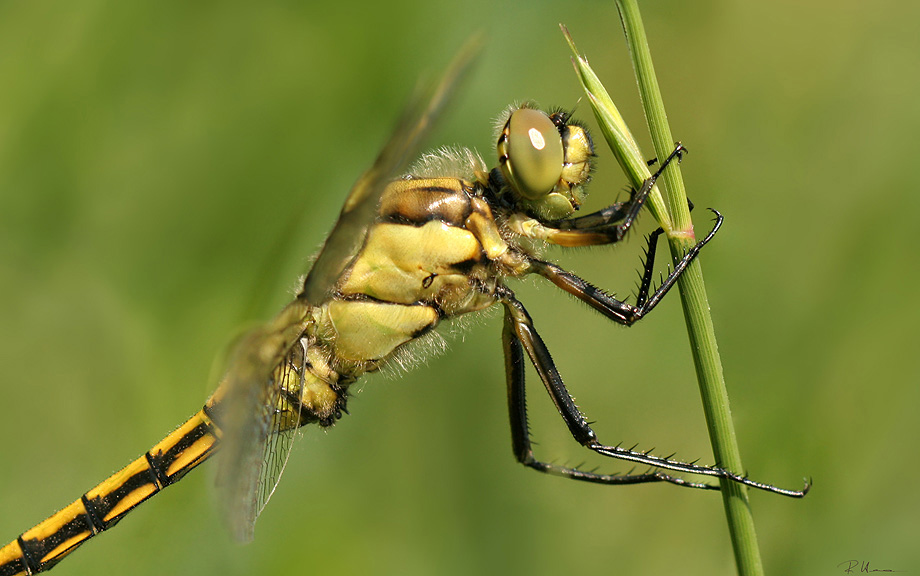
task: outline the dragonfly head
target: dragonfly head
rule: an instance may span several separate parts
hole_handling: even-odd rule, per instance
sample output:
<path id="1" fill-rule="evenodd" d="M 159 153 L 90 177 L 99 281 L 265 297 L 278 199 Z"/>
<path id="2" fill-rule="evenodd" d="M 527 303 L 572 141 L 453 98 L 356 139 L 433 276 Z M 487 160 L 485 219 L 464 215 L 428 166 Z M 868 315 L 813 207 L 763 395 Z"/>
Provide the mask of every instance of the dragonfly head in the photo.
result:
<path id="1" fill-rule="evenodd" d="M 497 139 L 497 148 L 501 172 L 516 205 L 545 221 L 559 220 L 570 216 L 586 198 L 584 186 L 589 180 L 594 154 L 593 143 L 586 129 L 575 123 L 570 123 L 568 112 L 558 111 L 548 114 L 527 103 L 509 108 L 503 116 Z"/>

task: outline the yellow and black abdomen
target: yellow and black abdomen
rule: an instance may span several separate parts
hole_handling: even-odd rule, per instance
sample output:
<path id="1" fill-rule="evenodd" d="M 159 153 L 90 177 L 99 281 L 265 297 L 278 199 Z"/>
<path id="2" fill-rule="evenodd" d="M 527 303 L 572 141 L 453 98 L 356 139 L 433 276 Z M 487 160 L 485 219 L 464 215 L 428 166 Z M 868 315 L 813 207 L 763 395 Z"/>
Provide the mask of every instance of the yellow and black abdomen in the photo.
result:
<path id="1" fill-rule="evenodd" d="M 142 456 L 98 485 L 71 504 L 24 533 L 18 538 L 0 549 L 0 576 L 29 575 L 48 570 L 88 539 L 113 526 L 131 510 L 164 488 L 176 482 L 213 453 L 220 432 L 203 409 Z"/>
<path id="2" fill-rule="evenodd" d="M 493 259 L 509 249 L 500 236 L 488 204 L 475 194 L 475 185 L 457 178 L 410 179 L 392 182 L 383 194 L 377 223 L 370 229 L 365 243 L 340 280 L 338 287 L 339 297 L 326 304 L 329 320 L 334 332 L 334 352 L 340 361 L 358 363 L 384 360 L 400 346 L 435 328 L 441 319 L 482 309 L 494 303 L 495 274 L 491 269 Z"/>

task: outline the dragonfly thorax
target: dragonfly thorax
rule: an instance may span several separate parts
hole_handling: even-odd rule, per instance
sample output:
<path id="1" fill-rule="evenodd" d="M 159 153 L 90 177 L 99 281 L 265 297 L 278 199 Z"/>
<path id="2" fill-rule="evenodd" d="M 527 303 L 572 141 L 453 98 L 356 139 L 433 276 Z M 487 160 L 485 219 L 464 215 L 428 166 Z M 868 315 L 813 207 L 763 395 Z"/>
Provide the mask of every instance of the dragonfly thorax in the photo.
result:
<path id="1" fill-rule="evenodd" d="M 527 105 L 509 109 L 498 141 L 499 167 L 489 172 L 478 154 L 466 148 L 443 148 L 423 156 L 407 175 L 386 185 L 363 243 L 340 273 L 327 300 L 312 305 L 312 321 L 303 341 L 313 357 L 299 373 L 300 407 L 311 415 L 309 420 L 331 425 L 340 409 L 347 384 L 395 359 L 399 364 L 414 356 L 408 345 L 427 340 L 442 321 L 485 309 L 498 302 L 503 279 L 531 274 L 529 242 L 547 240 L 542 224 L 570 216 L 583 201 L 592 166 L 593 145 L 584 127 L 570 123 L 566 112 L 546 113 Z"/>
<path id="2" fill-rule="evenodd" d="M 489 205 L 478 193 L 477 183 L 454 177 L 412 178 L 393 181 L 385 191 L 381 200 L 376 223 L 369 229 L 366 241 L 337 284 L 337 297 L 324 304 L 325 314 L 324 332 L 333 336 L 328 338 L 336 363 L 349 372 L 360 372 L 376 366 L 403 345 L 431 331 L 444 319 L 486 308 L 496 301 L 494 292 L 501 273 L 496 264 L 510 249 L 503 239 Z"/>

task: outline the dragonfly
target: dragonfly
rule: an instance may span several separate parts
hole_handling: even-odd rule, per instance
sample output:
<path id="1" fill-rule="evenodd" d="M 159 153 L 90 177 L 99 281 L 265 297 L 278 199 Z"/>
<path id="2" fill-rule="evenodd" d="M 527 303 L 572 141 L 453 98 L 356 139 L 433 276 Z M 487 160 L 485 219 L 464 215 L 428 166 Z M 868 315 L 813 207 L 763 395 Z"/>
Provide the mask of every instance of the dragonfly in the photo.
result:
<path id="1" fill-rule="evenodd" d="M 539 255 L 544 244 L 567 248 L 616 244 L 628 236 L 660 173 L 686 150 L 680 144 L 640 188 L 631 190 L 628 199 L 584 216 L 573 216 L 585 200 L 596 154 L 588 130 L 562 109 L 547 113 L 530 103 L 509 107 L 499 120 L 495 137 L 498 165 L 490 169 L 476 152 L 463 148 L 444 148 L 423 155 L 402 177 L 395 177 L 407 164 L 471 66 L 476 49 L 468 47 L 457 56 L 431 94 L 413 98 L 378 157 L 350 191 L 336 223 L 305 278 L 300 293 L 269 322 L 248 332 L 235 343 L 221 382 L 200 411 L 130 464 L 0 549 L 0 576 L 29 575 L 49 570 L 86 541 L 113 526 L 144 501 L 177 482 L 220 449 L 218 482 L 230 531 L 237 540 L 252 540 L 255 522 L 274 491 L 289 456 L 294 433 L 307 424 L 330 427 L 347 412 L 348 388 L 364 375 L 393 362 L 404 363 L 436 338 L 439 324 L 501 304 L 504 311 L 502 335 L 513 452 L 517 461 L 534 470 L 575 480 L 611 485 L 662 482 L 688 488 L 719 489 L 718 485 L 687 480 L 682 474 L 716 477 L 786 496 L 802 497 L 807 490 L 782 489 L 715 466 L 705 466 L 602 443 L 573 400 L 530 315 L 505 281 L 535 274 L 582 301 L 613 322 L 629 327 L 653 310 L 719 229 L 724 218 L 714 209 L 715 222 L 709 233 L 676 262 L 665 278 L 653 289 L 654 266 L 660 227 L 649 236 L 639 289 L 633 305 L 613 296 Z M 525 394 L 525 368 L 531 363 L 575 440 L 591 452 L 648 468 L 642 473 L 608 474 L 545 462 L 535 457 L 528 427 Z"/>

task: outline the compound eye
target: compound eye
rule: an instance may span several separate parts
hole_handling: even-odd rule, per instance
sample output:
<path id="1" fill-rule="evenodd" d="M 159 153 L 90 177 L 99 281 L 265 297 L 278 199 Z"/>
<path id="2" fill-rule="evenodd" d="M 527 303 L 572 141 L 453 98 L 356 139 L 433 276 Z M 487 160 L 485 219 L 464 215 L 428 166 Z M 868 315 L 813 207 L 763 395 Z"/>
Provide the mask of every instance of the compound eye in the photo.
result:
<path id="1" fill-rule="evenodd" d="M 503 174 L 517 192 L 526 199 L 535 200 L 542 198 L 553 190 L 561 177 L 564 159 L 563 143 L 558 129 L 546 114 L 541 111 L 529 108 L 521 108 L 512 113 L 504 129 L 498 144 L 499 156 L 505 159 L 501 166 Z"/>

